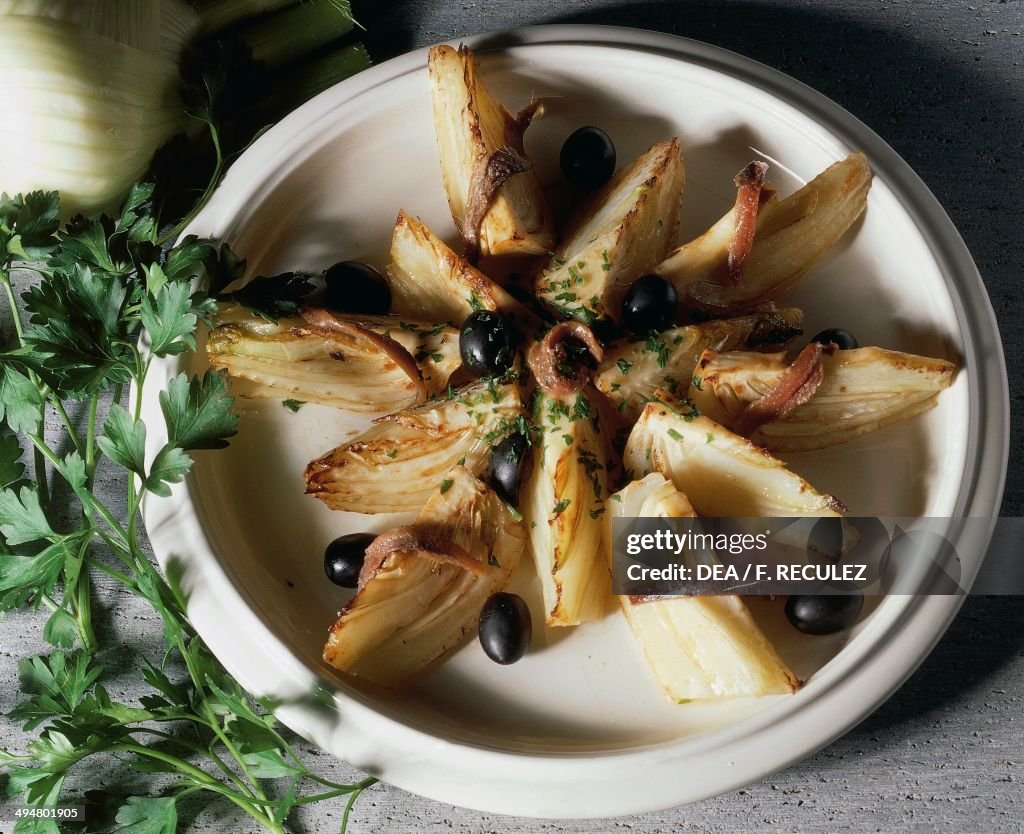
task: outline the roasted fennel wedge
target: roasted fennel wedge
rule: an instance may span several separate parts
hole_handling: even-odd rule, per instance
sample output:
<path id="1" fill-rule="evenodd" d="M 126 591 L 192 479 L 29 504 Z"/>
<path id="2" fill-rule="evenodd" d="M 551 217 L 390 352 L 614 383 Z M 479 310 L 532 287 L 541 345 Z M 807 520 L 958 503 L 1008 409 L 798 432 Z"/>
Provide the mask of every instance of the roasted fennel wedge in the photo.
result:
<path id="1" fill-rule="evenodd" d="M 527 122 L 522 114 L 514 116 L 492 96 L 480 79 L 476 60 L 468 48 L 439 45 L 429 50 L 428 69 L 443 181 L 453 217 L 465 236 L 467 224 L 478 225 L 479 250 L 485 255 L 537 255 L 549 252 L 554 243 L 551 215 L 537 176 L 527 167 L 503 181 L 479 209 L 486 212 L 474 223 L 474 189 L 479 187 L 477 180 L 485 175 L 488 162 L 497 151 L 514 150 L 524 162 L 523 135 Z"/>
<path id="2" fill-rule="evenodd" d="M 308 464 L 305 474 L 306 490 L 334 509 L 365 513 L 375 513 L 419 510 L 455 465 L 462 465 L 476 474 L 485 466 L 490 445 L 510 431 L 522 414 L 519 392 L 515 384 L 482 382 L 455 391 L 417 407 L 379 418 L 361 435 Z"/>
<path id="3" fill-rule="evenodd" d="M 753 619 L 743 600 L 736 596 L 682 596 L 649 599 L 619 596 L 620 607 L 654 675 L 669 699 L 679 702 L 792 693 L 799 683 Z M 612 518 L 663 517 L 692 517 L 696 515 L 685 495 L 660 473 L 651 473 L 641 480 L 632 482 L 611 497 L 608 521 L 610 538 Z"/>
<path id="4" fill-rule="evenodd" d="M 337 669 L 384 686 L 399 685 L 458 647 L 465 637 L 475 631 L 482 606 L 488 597 L 504 588 L 517 567 L 527 542 L 522 522 L 514 520 L 507 506 L 466 468 L 458 466 L 448 472 L 442 485 L 437 485 L 413 525 L 405 529 L 407 541 L 430 543 L 424 549 L 393 549 L 377 564 L 364 569 L 356 595 L 343 610 L 332 628 L 324 650 L 324 659 Z M 437 560 L 435 553 L 457 548 L 462 562 Z M 473 561 L 470 569 L 464 565 L 466 557 Z"/>
<path id="5" fill-rule="evenodd" d="M 624 340 L 609 345 L 594 377 L 595 385 L 604 393 L 618 410 L 632 420 L 637 419 L 644 403 L 660 388 L 680 397 L 685 394 L 700 355 L 705 349 L 730 350 L 761 346 L 780 346 L 801 333 L 802 312 L 796 307 L 755 313 L 733 319 L 709 321 L 702 324 L 678 327 L 654 334 L 643 340 Z"/>
<path id="6" fill-rule="evenodd" d="M 535 433 L 531 474 L 522 491 L 522 512 L 529 531 L 536 568 L 542 587 L 546 623 L 550 626 L 568 626 L 603 617 L 610 595 L 609 546 L 603 519 L 607 494 L 607 457 L 592 389 L 563 399 L 538 390 L 533 403 L 534 426 L 543 429 Z"/>
<path id="7" fill-rule="evenodd" d="M 226 368 L 231 377 L 252 381 L 244 396 L 287 398 L 327 405 L 362 413 L 379 413 L 400 410 L 445 390 L 450 376 L 461 364 L 458 331 L 450 326 L 425 324 L 394 316 L 358 316 L 330 313 L 331 318 L 354 325 L 350 330 L 314 324 L 304 318 L 290 318 L 272 322 L 236 307 L 219 316 L 206 344 L 211 366 Z"/>
<path id="8" fill-rule="evenodd" d="M 863 153 L 855 153 L 831 166 L 789 197 L 779 200 L 766 188 L 763 193 L 767 198 L 758 211 L 752 246 L 744 262 L 742 276 L 737 284 L 729 275 L 729 252 L 737 224 L 735 206 L 702 235 L 672 252 L 654 271 L 672 281 L 678 291 L 680 308 L 720 317 L 748 312 L 767 302 L 783 299 L 806 273 L 846 232 L 865 210 L 872 174 Z"/>
<path id="9" fill-rule="evenodd" d="M 601 319 L 620 320 L 622 300 L 631 282 L 656 266 L 668 253 L 675 239 L 684 182 L 684 164 L 678 140 L 672 139 L 656 144 L 628 167 L 616 173 L 612 180 L 582 208 L 548 263 L 535 280 L 536 296 L 561 318 L 575 318 L 589 324 Z"/>
<path id="10" fill-rule="evenodd" d="M 749 437 L 757 444 L 778 452 L 794 452 L 820 449 L 844 443 L 893 423 L 913 417 L 935 406 L 939 393 L 951 384 L 957 367 L 949 361 L 871 347 L 822 354 L 823 379 L 813 396 L 781 419 L 764 424 Z M 720 353 L 709 350 L 703 354 L 694 373 L 689 396 L 705 415 L 726 427 L 733 428 L 749 405 L 767 395 L 779 382 L 788 366 L 784 353 L 766 354 L 739 351 Z"/>
<path id="11" fill-rule="evenodd" d="M 745 517 L 838 516 L 844 508 L 834 496 L 819 493 L 805 480 L 787 469 L 784 463 L 750 441 L 730 431 L 707 417 L 701 416 L 688 404 L 677 405 L 666 397 L 648 402 L 629 436 L 623 458 L 624 467 L 636 477 L 653 472 L 661 472 L 685 495 L 699 515 L 717 517 Z"/>
<path id="12" fill-rule="evenodd" d="M 415 319 L 440 322 L 445 321 L 460 325 L 473 310 L 484 309 L 502 312 L 522 327 L 536 330 L 536 318 L 501 287 L 453 251 L 420 220 L 400 211 L 394 228 L 389 261 L 386 272 L 392 295 L 392 312 Z"/>

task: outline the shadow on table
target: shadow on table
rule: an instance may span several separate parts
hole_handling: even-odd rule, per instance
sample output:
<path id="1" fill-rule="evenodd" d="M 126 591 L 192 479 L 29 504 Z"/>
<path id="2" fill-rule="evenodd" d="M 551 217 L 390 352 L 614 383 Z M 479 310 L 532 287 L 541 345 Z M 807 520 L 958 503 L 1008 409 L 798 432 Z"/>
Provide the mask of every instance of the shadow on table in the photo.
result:
<path id="1" fill-rule="evenodd" d="M 851 736 L 875 736 L 884 741 L 884 732 L 912 719 L 919 721 L 923 715 L 940 712 L 954 700 L 965 698 L 973 691 L 986 685 L 990 678 L 1007 664 L 1024 653 L 1024 605 L 1019 597 L 969 597 L 944 637 L 918 670 L 896 694 L 852 732 Z"/>

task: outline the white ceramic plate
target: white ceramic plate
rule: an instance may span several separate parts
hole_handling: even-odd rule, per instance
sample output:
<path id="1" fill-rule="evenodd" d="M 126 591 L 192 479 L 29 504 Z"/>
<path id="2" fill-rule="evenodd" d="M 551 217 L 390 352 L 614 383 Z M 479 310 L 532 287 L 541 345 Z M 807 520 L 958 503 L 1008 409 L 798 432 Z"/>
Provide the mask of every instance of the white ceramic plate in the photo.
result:
<path id="1" fill-rule="evenodd" d="M 536 623 L 533 651 L 515 667 L 494 666 L 471 641 L 413 692 L 387 696 L 359 690 L 319 660 L 325 634 L 344 598 L 322 575 L 322 547 L 341 532 L 388 527 L 393 518 L 334 513 L 303 493 L 303 465 L 359 428 L 360 422 L 316 405 L 291 415 L 275 401 L 240 401 L 241 430 L 228 451 L 201 455 L 189 477 L 169 499 L 148 501 L 144 509 L 150 538 L 161 562 L 180 561 L 191 596 L 189 614 L 214 652 L 248 689 L 280 699 L 279 718 L 318 745 L 393 784 L 440 800 L 490 811 L 551 817 L 609 816 L 667 807 L 726 791 L 786 766 L 839 736 L 891 694 L 937 642 L 959 605 L 957 597 L 887 598 L 844 637 L 808 639 L 788 628 L 777 606 L 755 606 L 785 658 L 808 684 L 795 696 L 678 707 L 663 699 L 618 616 L 571 630 L 547 632 Z M 625 162 L 659 139 L 679 135 L 687 162 L 683 238 L 705 229 L 733 200 L 732 175 L 755 155 L 772 163 L 771 178 L 784 195 L 854 148 L 866 150 L 876 174 L 866 217 L 790 299 L 806 310 L 809 333 L 830 325 L 850 328 L 865 343 L 959 359 L 963 369 L 934 412 L 841 447 L 790 461 L 821 490 L 840 495 L 854 514 L 990 516 L 997 511 L 1005 471 L 1008 416 L 1003 360 L 994 318 L 977 271 L 953 226 L 923 184 L 884 142 L 839 107 L 790 78 L 728 52 L 692 41 L 621 28 L 554 26 L 468 39 L 480 51 L 487 83 L 513 109 L 537 95 L 547 100 L 547 116 L 528 132 L 527 147 L 545 183 L 557 181 L 557 153 L 566 134 L 583 123 L 604 126 Z M 187 231 L 229 241 L 257 274 L 321 268 L 344 258 L 384 264 L 395 214 L 404 207 L 450 238 L 455 234 L 440 180 L 423 49 L 373 68 L 317 97 L 262 137 L 234 166 L 212 201 Z M 988 538 L 954 531 L 967 579 L 978 569 Z M 155 363 L 153 389 L 181 370 L 202 370 L 199 355 Z M 148 425 L 160 425 L 155 390 L 143 395 Z M 527 596 L 537 594 L 528 569 L 516 581 Z"/>

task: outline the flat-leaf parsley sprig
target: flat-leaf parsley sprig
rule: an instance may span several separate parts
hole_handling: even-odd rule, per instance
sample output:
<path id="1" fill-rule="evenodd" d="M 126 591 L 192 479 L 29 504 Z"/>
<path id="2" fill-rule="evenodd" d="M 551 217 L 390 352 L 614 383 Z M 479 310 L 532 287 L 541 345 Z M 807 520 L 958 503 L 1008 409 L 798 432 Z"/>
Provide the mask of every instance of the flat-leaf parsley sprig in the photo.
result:
<path id="1" fill-rule="evenodd" d="M 155 796 L 124 796 L 112 805 L 106 829 L 169 833 L 177 830 L 177 801 L 194 793 L 229 800 L 270 831 L 280 831 L 294 806 L 344 796 L 343 831 L 354 800 L 374 779 L 343 785 L 311 773 L 269 714 L 219 664 L 189 623 L 182 594 L 153 566 L 140 543 L 139 508 L 144 493 L 163 496 L 190 471 L 193 450 L 225 447 L 238 426 L 224 376 L 214 372 L 174 377 L 158 397 L 168 440 L 148 461 L 139 395 L 130 409 L 121 404 L 128 390 L 142 391 L 152 359 L 195 350 L 197 326 L 209 323 L 217 304 L 197 283 L 220 287 L 238 275 L 242 264 L 226 248 L 188 236 L 170 249 L 161 243 L 151 184 L 137 184 L 116 217 L 75 217 L 61 228 L 57 192 L 0 197 L 0 276 L 14 328 L 0 361 L 0 611 L 26 606 L 49 612 L 42 632 L 55 651 L 19 662 L 22 690 L 29 696 L 7 716 L 38 735 L 23 754 L 0 749 L 0 766 L 7 771 L 8 792 L 37 807 L 60 803 L 69 771 L 97 756 L 112 756 L 138 772 L 165 774 L 166 786 Z M 103 670 L 94 657 L 98 645 L 92 618 L 91 583 L 98 571 L 147 601 L 162 619 L 166 653 L 143 661 L 142 676 L 151 691 L 133 705 L 114 701 L 103 685 Z M 126 483 L 127 515 L 120 519 L 92 489 L 100 465 L 119 471 Z M 56 821 L 33 818 L 18 821 L 14 832 L 57 832 Z M 18 306 L 10 274 L 25 269 L 33 277 Z M 60 422 L 59 436 L 43 432 L 50 413 Z M 68 523 L 66 494 L 75 505 L 74 522 Z M 175 667 L 185 669 L 187 677 L 172 681 Z M 301 792 L 310 782 L 318 785 L 311 794 Z M 52 500 L 60 481 L 60 507 Z M 31 469 L 21 460 L 31 451 Z M 105 830 L 101 819 L 89 830 Z M 143 336 L 149 351 L 138 349 Z"/>

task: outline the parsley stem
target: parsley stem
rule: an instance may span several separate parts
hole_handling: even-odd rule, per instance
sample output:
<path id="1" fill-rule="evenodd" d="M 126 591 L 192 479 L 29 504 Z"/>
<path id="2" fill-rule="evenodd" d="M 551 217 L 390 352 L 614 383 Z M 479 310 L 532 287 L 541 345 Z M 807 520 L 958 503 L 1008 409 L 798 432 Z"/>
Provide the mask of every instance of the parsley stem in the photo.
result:
<path id="1" fill-rule="evenodd" d="M 54 394 L 52 398 L 52 403 L 66 430 L 69 438 L 80 455 L 85 456 L 85 450 L 77 433 L 73 426 L 62 401 Z"/>
<path id="2" fill-rule="evenodd" d="M 357 784 L 357 789 L 352 792 L 345 806 L 339 830 L 343 834 L 347 829 L 350 813 L 355 802 L 366 788 L 374 784 L 377 780 L 373 778 L 368 778 Z"/>
<path id="3" fill-rule="evenodd" d="M 20 345 L 24 345 L 23 338 L 24 333 L 20 310 L 15 298 L 9 271 L 6 267 L 0 267 L 0 281 L 3 285 L 11 313 L 13 325 Z M 50 506 L 48 483 L 45 468 L 45 463 L 40 452 L 36 450 L 33 455 L 33 462 L 36 478 L 37 490 L 40 506 L 44 513 L 48 518 Z M 45 397 L 39 406 L 39 415 L 37 433 L 42 437 L 45 430 Z M 29 370 L 28 375 L 31 381 L 39 388 L 40 384 L 35 372 Z"/>
<path id="4" fill-rule="evenodd" d="M 13 324 L 18 339 L 19 345 L 22 343 L 23 332 L 23 328 L 20 311 L 17 305 L 10 279 L 9 271 L 5 268 L 0 268 L 0 281 L 3 285 L 11 312 Z"/>
<path id="5" fill-rule="evenodd" d="M 110 746 L 109 750 L 133 753 L 140 756 L 153 759 L 173 767 L 178 771 L 186 775 L 195 783 L 205 789 L 220 794 L 241 808 L 262 825 L 276 834 L 286 834 L 283 828 L 275 822 L 268 813 L 249 797 L 237 792 L 199 768 L 178 757 L 156 749 L 133 743 L 121 743 Z"/>
<path id="6" fill-rule="evenodd" d="M 95 495 L 90 495 L 90 502 L 92 506 L 107 523 L 123 544 L 126 551 L 131 549 L 127 533 L 108 508 Z M 56 468 L 60 467 L 61 461 L 39 436 L 34 434 L 27 434 L 37 450 Z"/>
<path id="7" fill-rule="evenodd" d="M 88 571 L 82 570 L 79 576 L 72 601 L 80 638 L 85 651 L 91 654 L 96 652 L 98 648 L 98 642 L 92 626 L 91 615 L 91 580 Z M 83 560 L 85 556 L 84 552 L 78 557 Z"/>
<path id="8" fill-rule="evenodd" d="M 135 569 L 136 565 L 129 550 L 120 543 L 116 541 L 107 533 L 103 529 L 96 528 L 92 531 L 96 535 L 107 545 L 118 560 L 127 567 Z"/>
<path id="9" fill-rule="evenodd" d="M 76 619 L 83 648 L 90 653 L 96 652 L 98 644 L 91 622 L 91 582 L 89 572 L 80 569 L 86 558 L 92 536 L 84 536 L 75 556 L 80 566 L 70 587 L 65 587 L 65 594 L 71 596 L 72 612 Z M 85 454 L 85 489 L 91 491 L 96 464 L 94 440 L 98 395 L 94 394 L 91 398 L 88 413 L 88 423 Z M 83 502 L 81 526 L 82 530 L 87 530 L 93 527 L 93 510 L 88 503 Z"/>
<path id="10" fill-rule="evenodd" d="M 163 609 L 161 613 L 166 623 L 172 626 L 178 650 L 194 683 L 199 707 L 197 712 L 208 720 L 209 727 L 235 760 L 245 776 L 250 782 L 257 797 L 264 802 L 269 801 L 259 781 L 251 772 L 239 751 L 221 727 L 216 715 L 210 704 L 204 688 L 206 676 L 196 667 L 193 654 L 185 644 L 181 626 L 176 617 L 171 622 L 172 614 L 171 609 Z M 147 559 L 144 569 L 155 572 Z M 157 573 L 156 581 L 163 582 Z"/>
<path id="11" fill-rule="evenodd" d="M 91 398 L 88 413 L 88 417 L 85 454 L 86 478 L 86 489 L 91 488 L 92 480 L 96 465 L 95 440 L 95 431 L 99 397 L 95 393 Z"/>
<path id="12" fill-rule="evenodd" d="M 129 733 L 144 733 L 162 738 L 168 741 L 179 745 L 189 750 L 194 754 L 208 758 L 227 776 L 243 795 L 252 796 L 247 786 L 214 751 L 212 748 L 207 748 L 176 735 L 159 730 L 145 727 L 130 728 Z M 209 728 L 209 724 L 201 719 L 197 719 L 197 723 Z M 185 720 L 184 716 L 173 719 L 176 720 Z"/>
<path id="13" fill-rule="evenodd" d="M 123 527 L 117 520 L 106 506 L 93 495 L 91 499 L 93 507 L 108 525 L 120 541 L 125 549 L 130 549 L 129 539 L 126 532 Z"/>
<path id="14" fill-rule="evenodd" d="M 172 229 L 165 235 L 157 240 L 157 245 L 162 245 L 178 237 L 181 233 L 192 221 L 205 206 L 212 195 L 223 174 L 224 162 L 218 129 L 208 122 L 209 132 L 215 155 L 215 165 L 205 190 L 185 217 Z"/>
<path id="15" fill-rule="evenodd" d="M 116 555 L 131 554 L 131 549 L 127 541 L 126 533 L 107 507 L 93 496 L 93 507 L 110 527 L 117 540 L 113 540 L 110 536 L 97 528 L 96 532 L 114 550 Z M 134 567 L 133 562 L 129 559 L 122 559 L 128 567 Z"/>
<path id="16" fill-rule="evenodd" d="M 349 803 L 345 806 L 349 809 L 361 792 L 379 781 L 374 777 L 368 777 L 357 783 L 348 785 L 333 783 L 338 786 L 332 790 L 301 797 L 294 804 L 299 805 L 304 805 L 339 796 L 350 796 Z M 311 775 L 307 773 L 307 777 L 320 781 Z M 346 828 L 347 822 L 343 822 L 342 831 Z M 347 812 L 345 818 L 347 819 Z"/>
<path id="17" fill-rule="evenodd" d="M 142 495 L 136 484 L 136 477 L 134 473 L 128 472 L 128 536 L 132 542 L 137 541 L 137 527 L 140 503 Z M 135 389 L 137 394 L 134 409 L 134 422 L 139 422 L 141 418 L 141 411 L 142 395 L 146 378 L 152 361 L 152 354 L 144 362 L 138 350 L 133 347 L 136 367 L 134 377 Z"/>
<path id="18" fill-rule="evenodd" d="M 44 453 L 37 447 L 33 453 L 33 463 L 38 497 L 40 506 L 45 516 L 50 519 L 50 500 L 48 482 L 44 458 Z M 41 417 L 38 430 L 40 438 L 42 438 L 44 425 Z M 45 446 L 45 441 L 41 441 Z"/>
<path id="19" fill-rule="evenodd" d="M 95 557 L 87 557 L 87 562 L 89 566 L 96 569 L 122 584 L 134 593 L 138 593 L 138 589 L 137 585 L 133 579 L 127 575 L 111 567 Z"/>

